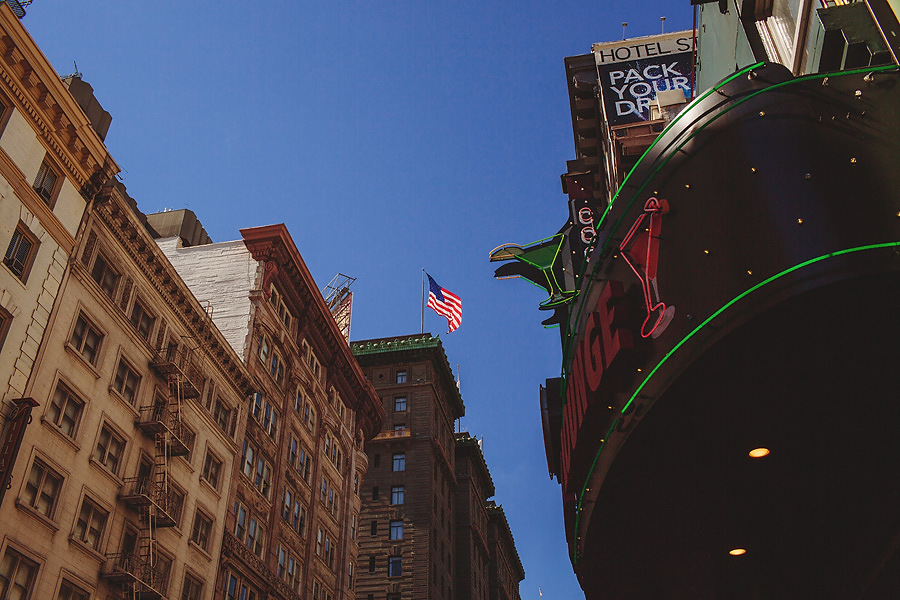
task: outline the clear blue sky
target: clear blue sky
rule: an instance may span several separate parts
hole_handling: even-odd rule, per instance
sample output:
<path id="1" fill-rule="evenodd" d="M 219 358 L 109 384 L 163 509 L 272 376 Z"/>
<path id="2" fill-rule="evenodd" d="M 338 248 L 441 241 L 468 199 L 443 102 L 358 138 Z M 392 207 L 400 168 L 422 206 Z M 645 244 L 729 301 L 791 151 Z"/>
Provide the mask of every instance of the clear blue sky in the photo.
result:
<path id="1" fill-rule="evenodd" d="M 338 272 L 356 277 L 351 338 L 361 339 L 419 332 L 422 267 L 463 300 L 463 326 L 448 337 L 445 320 L 428 311 L 424 329 L 441 335 L 450 361 L 459 371 L 467 413 L 462 427 L 484 439 L 484 452 L 526 571 L 521 597 L 536 600 L 540 585 L 545 600 L 584 598 L 566 555 L 559 485 L 548 478 L 538 408 L 538 386 L 560 372 L 559 332 L 541 328 L 540 291 L 521 280 L 494 281 L 488 253 L 503 242 L 528 243 L 556 232 L 568 215 L 558 177 L 574 154 L 563 57 L 590 52 L 591 43 L 620 39 L 625 20 L 629 37 L 660 32 L 659 16 L 666 16 L 666 32 L 691 28 L 692 10 L 688 0 L 514 1 L 244 1 L 141 2 L 124 0 L 34 1 L 23 22 L 59 73 L 66 75 L 78 68 L 113 118 L 107 141 L 129 191 L 144 212 L 186 207 L 196 212 L 214 241 L 239 239 L 238 228 L 285 222 L 320 288 Z"/>

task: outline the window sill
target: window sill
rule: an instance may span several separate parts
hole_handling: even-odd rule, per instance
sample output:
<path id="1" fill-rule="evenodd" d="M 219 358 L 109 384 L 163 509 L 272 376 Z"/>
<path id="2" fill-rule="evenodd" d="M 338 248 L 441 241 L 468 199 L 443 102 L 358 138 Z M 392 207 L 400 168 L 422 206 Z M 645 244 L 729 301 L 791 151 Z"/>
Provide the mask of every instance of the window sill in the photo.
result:
<path id="1" fill-rule="evenodd" d="M 109 386 L 108 391 L 110 395 L 119 401 L 122 405 L 128 409 L 133 413 L 135 417 L 138 417 L 140 413 L 137 407 L 129 401 L 116 390 L 111 386 Z M 137 399 L 135 397 L 135 402 Z"/>
<path id="2" fill-rule="evenodd" d="M 16 508 L 34 518 L 50 530 L 54 535 L 59 529 L 59 525 L 49 517 L 41 513 L 32 507 L 21 502 L 19 498 L 16 498 L 15 503 Z"/>
<path id="3" fill-rule="evenodd" d="M 103 464 L 97 461 L 92 455 L 89 460 L 90 464 L 96 469 L 100 471 L 103 475 L 120 487 L 124 485 L 124 481 L 116 474 L 112 472 Z"/>
<path id="4" fill-rule="evenodd" d="M 200 483 L 211 491 L 217 498 L 221 498 L 221 494 L 218 489 L 209 482 L 206 478 L 201 475 L 200 479 Z"/>
<path id="5" fill-rule="evenodd" d="M 76 453 L 82 449 L 75 439 L 66 434 L 54 423 L 46 419 L 46 418 L 43 414 L 40 419 L 43 425 L 48 429 L 53 432 L 53 434 L 59 437 L 66 443 L 71 446 Z"/>
<path id="6" fill-rule="evenodd" d="M 212 561 L 212 555 L 205 549 L 192 539 L 189 542 L 189 547 L 194 550 L 198 553 L 208 561 Z"/>
<path id="7" fill-rule="evenodd" d="M 101 563 L 107 558 L 94 548 L 86 544 L 86 543 L 70 534 L 68 538 L 70 545 L 80 550 L 89 557 Z"/>
<path id="8" fill-rule="evenodd" d="M 102 376 L 95 366 L 85 358 L 81 352 L 70 343 L 66 341 L 65 346 L 65 350 L 72 355 L 84 366 L 91 372 L 95 379 L 98 379 Z"/>

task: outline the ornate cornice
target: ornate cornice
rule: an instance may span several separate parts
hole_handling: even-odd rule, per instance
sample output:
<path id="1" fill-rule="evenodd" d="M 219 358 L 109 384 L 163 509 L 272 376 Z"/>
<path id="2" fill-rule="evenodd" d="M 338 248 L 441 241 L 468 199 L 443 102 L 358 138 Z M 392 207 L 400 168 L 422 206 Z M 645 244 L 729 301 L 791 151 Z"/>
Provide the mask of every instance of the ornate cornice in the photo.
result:
<path id="1" fill-rule="evenodd" d="M 187 331 L 205 346 L 207 356 L 212 358 L 220 372 L 228 378 L 239 394 L 248 395 L 255 387 L 251 375 L 219 330 L 215 326 L 211 319 L 141 223 L 135 213 L 116 187 L 112 184 L 103 187 L 94 202 L 93 213 L 115 237 L 148 282 L 158 291 L 160 296 Z"/>
<path id="2" fill-rule="evenodd" d="M 27 118 L 41 140 L 80 190 L 83 197 L 88 201 L 99 191 L 100 187 L 120 170 L 84 113 L 45 57 L 9 8 L 0 6 L 0 86 Z"/>
<path id="3" fill-rule="evenodd" d="M 371 439 L 380 429 L 385 417 L 383 407 L 374 389 L 367 380 L 337 326 L 334 319 L 284 224 L 240 229 L 245 244 L 255 260 L 266 262 L 264 281 L 267 285 L 274 277 L 283 278 L 286 285 L 282 286 L 286 301 L 297 315 L 302 317 L 301 324 L 303 331 L 311 340 L 319 358 L 327 365 L 330 384 L 340 389 L 351 408 L 357 412 L 358 422 L 367 439 Z M 270 268 L 271 261 L 277 264 Z"/>

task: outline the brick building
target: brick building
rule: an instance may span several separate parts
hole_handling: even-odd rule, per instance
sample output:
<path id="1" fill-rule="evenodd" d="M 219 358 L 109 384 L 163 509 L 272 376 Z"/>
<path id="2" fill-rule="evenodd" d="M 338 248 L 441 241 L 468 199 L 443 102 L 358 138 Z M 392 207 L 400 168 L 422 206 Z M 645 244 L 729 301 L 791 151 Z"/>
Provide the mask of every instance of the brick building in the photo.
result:
<path id="1" fill-rule="evenodd" d="M 498 506 L 490 500 L 487 504 L 488 526 L 489 567 L 489 600 L 520 600 L 519 583 L 524 577 L 524 570 L 517 552 L 512 534 L 502 507 Z"/>
<path id="2" fill-rule="evenodd" d="M 454 434 L 454 421 L 465 415 L 464 405 L 440 340 L 427 333 L 354 342 L 351 347 L 365 373 L 380 396 L 387 415 L 383 429 L 366 447 L 370 468 L 363 483 L 360 537 L 360 573 L 355 597 L 360 600 L 488 598 L 491 557 L 487 499 L 495 492 L 478 441 L 467 434 Z"/>
<path id="3" fill-rule="evenodd" d="M 369 463 L 362 444 L 380 429 L 384 414 L 371 385 L 366 381 L 284 225 L 241 229 L 242 240 L 211 244 L 190 210 L 147 216 L 161 237 L 158 243 L 197 297 L 215 307 L 213 321 L 223 332 L 254 378 L 256 388 L 250 399 L 245 430 L 238 432 L 239 454 L 235 464 L 217 587 L 229 598 L 245 600 L 265 598 L 331 600 L 351 599 L 357 572 L 357 535 L 360 519 L 359 489 Z"/>

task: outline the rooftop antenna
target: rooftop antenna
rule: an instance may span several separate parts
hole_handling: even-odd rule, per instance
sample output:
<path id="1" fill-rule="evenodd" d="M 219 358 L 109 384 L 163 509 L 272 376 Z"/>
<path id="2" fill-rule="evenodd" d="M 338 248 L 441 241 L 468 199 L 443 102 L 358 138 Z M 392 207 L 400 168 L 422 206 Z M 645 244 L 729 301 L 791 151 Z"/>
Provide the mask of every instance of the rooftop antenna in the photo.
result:
<path id="1" fill-rule="evenodd" d="M 622 22 L 622 39 L 625 40 L 626 38 L 626 29 L 628 25 L 628 22 Z"/>
<path id="2" fill-rule="evenodd" d="M 661 24 L 661 33 L 663 33 L 664 35 L 665 30 L 664 32 L 666 18 L 665 16 L 661 16 L 660 18 Z"/>
<path id="3" fill-rule="evenodd" d="M 73 78 L 83 79 L 83 74 L 79 71 L 77 66 L 77 62 L 73 60 L 74 70 L 73 74 L 66 75 L 61 77 L 61 79 L 66 79 Z"/>

